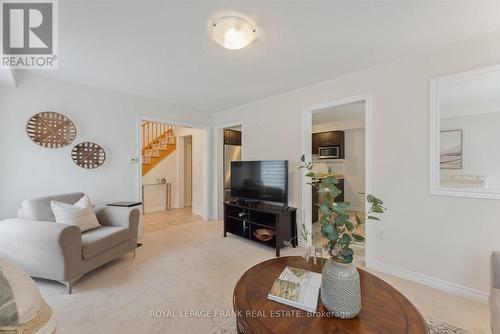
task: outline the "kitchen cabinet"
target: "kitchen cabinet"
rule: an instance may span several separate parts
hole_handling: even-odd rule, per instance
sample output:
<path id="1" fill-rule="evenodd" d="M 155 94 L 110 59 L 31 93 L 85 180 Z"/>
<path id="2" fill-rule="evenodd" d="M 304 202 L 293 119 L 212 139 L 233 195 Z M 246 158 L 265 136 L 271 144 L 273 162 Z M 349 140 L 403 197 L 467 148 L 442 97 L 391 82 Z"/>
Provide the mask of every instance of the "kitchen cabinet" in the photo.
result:
<path id="1" fill-rule="evenodd" d="M 228 145 L 232 145 L 241 146 L 242 144 L 242 133 L 239 131 L 227 129 L 225 129 L 224 132 L 224 144 Z"/>
<path id="2" fill-rule="evenodd" d="M 344 131 L 327 131 L 329 132 L 312 133 L 312 154 L 318 154 L 318 148 L 324 146 L 340 146 L 340 159 L 345 159 L 345 136 Z"/>

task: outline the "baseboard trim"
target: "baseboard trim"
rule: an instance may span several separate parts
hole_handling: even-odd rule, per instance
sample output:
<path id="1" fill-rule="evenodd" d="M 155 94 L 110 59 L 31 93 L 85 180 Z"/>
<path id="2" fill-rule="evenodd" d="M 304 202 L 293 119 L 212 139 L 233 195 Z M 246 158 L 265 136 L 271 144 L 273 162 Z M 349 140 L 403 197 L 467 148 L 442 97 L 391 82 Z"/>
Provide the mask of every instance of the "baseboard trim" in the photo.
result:
<path id="1" fill-rule="evenodd" d="M 488 293 L 470 288 L 457 284 L 446 281 L 422 274 L 383 263 L 373 260 L 368 263 L 368 268 L 384 273 L 388 274 L 414 282 L 458 296 L 484 303 L 488 303 Z"/>

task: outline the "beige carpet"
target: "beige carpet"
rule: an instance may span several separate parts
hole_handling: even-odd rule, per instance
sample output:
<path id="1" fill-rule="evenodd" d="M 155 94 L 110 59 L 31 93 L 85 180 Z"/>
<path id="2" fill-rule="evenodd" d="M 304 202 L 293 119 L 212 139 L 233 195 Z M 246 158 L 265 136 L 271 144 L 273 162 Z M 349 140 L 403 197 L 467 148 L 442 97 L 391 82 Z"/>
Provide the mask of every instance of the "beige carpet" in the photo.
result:
<path id="1" fill-rule="evenodd" d="M 180 225 L 196 221 L 200 221 L 202 218 L 199 216 L 192 213 L 192 209 L 189 207 L 184 208 L 174 209 L 167 211 L 160 211 L 144 214 L 142 217 L 143 229 L 143 233 L 147 233 L 156 231 L 164 229 L 174 225 Z"/>
<path id="2" fill-rule="evenodd" d="M 172 310 L 178 313 L 188 310 L 228 311 L 232 309 L 232 292 L 237 280 L 250 266 L 274 256 L 273 250 L 234 236 L 222 237 L 222 222 L 213 222 L 186 223 L 144 234 L 142 241 L 144 245 L 137 250 L 137 256 L 134 261 L 128 257 L 115 261 L 87 275 L 75 285 L 72 295 L 66 295 L 63 284 L 47 281 L 37 280 L 43 294 L 54 309 L 58 322 L 58 333 L 107 333 L 206 333 L 225 318 L 150 318 L 150 311 L 159 310 Z M 283 253 L 290 255 L 294 251 L 286 249 Z"/>
<path id="3" fill-rule="evenodd" d="M 222 223 L 197 221 L 169 227 L 144 234 L 143 239 L 144 245 L 137 250 L 137 258 L 123 257 L 87 275 L 75 285 L 73 295 L 66 295 L 64 286 L 56 282 L 37 280 L 43 295 L 55 312 L 58 323 L 58 333 L 107 333 L 175 333 L 208 333 L 220 323 L 227 321 L 227 315 L 220 312 L 232 310 L 232 292 L 238 278 L 251 266 L 274 256 L 273 250 L 234 236 L 222 238 Z M 424 315 L 440 319 L 476 334 L 488 332 L 488 315 L 486 306 L 386 275 L 381 275 L 411 299 Z M 184 318 L 184 311 L 191 310 L 205 311 L 209 314 L 200 313 L 194 318 Z M 150 311 L 167 311 L 165 317 L 151 318 Z M 300 249 L 284 249 L 282 255 L 296 255 Z"/>

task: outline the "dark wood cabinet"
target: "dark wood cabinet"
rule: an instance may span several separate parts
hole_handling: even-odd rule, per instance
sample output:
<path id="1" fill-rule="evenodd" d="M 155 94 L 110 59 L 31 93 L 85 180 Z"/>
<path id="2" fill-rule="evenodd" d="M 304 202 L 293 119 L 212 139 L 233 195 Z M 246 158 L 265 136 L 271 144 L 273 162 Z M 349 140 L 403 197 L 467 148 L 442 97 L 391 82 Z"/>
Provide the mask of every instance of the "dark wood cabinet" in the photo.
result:
<path id="1" fill-rule="evenodd" d="M 312 136 L 312 154 L 316 154 L 318 153 L 319 141 L 319 135 L 315 133 L 313 133 Z"/>
<path id="2" fill-rule="evenodd" d="M 242 133 L 239 131 L 227 129 L 225 129 L 224 132 L 224 144 L 231 145 L 241 146 L 242 144 Z"/>
<path id="3" fill-rule="evenodd" d="M 271 247 L 275 250 L 276 256 L 280 257 L 280 249 L 285 246 L 284 241 L 290 241 L 294 247 L 297 246 L 297 231 L 296 208 L 282 206 L 264 203 L 250 204 L 225 202 L 224 207 L 224 238 L 229 233 L 248 239 L 257 243 Z M 267 241 L 261 241 L 255 235 L 255 231 L 263 228 L 273 231 L 274 235 L 272 239 Z"/>
<path id="4" fill-rule="evenodd" d="M 312 154 L 318 154 L 318 148 L 324 146 L 339 146 L 340 150 L 340 159 L 345 159 L 345 136 L 344 131 L 327 131 L 329 132 L 312 133 Z"/>

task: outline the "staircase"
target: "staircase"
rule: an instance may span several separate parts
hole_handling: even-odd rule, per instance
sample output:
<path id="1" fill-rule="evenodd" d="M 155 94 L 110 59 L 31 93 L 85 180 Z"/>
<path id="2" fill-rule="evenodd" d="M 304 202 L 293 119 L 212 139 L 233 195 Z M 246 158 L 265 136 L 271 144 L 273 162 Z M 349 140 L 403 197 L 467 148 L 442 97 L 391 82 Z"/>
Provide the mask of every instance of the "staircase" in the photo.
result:
<path id="1" fill-rule="evenodd" d="M 144 176 L 164 159 L 176 150 L 176 138 L 173 126 L 152 122 L 142 122 L 142 141 L 143 145 L 142 150 L 142 175 Z"/>

